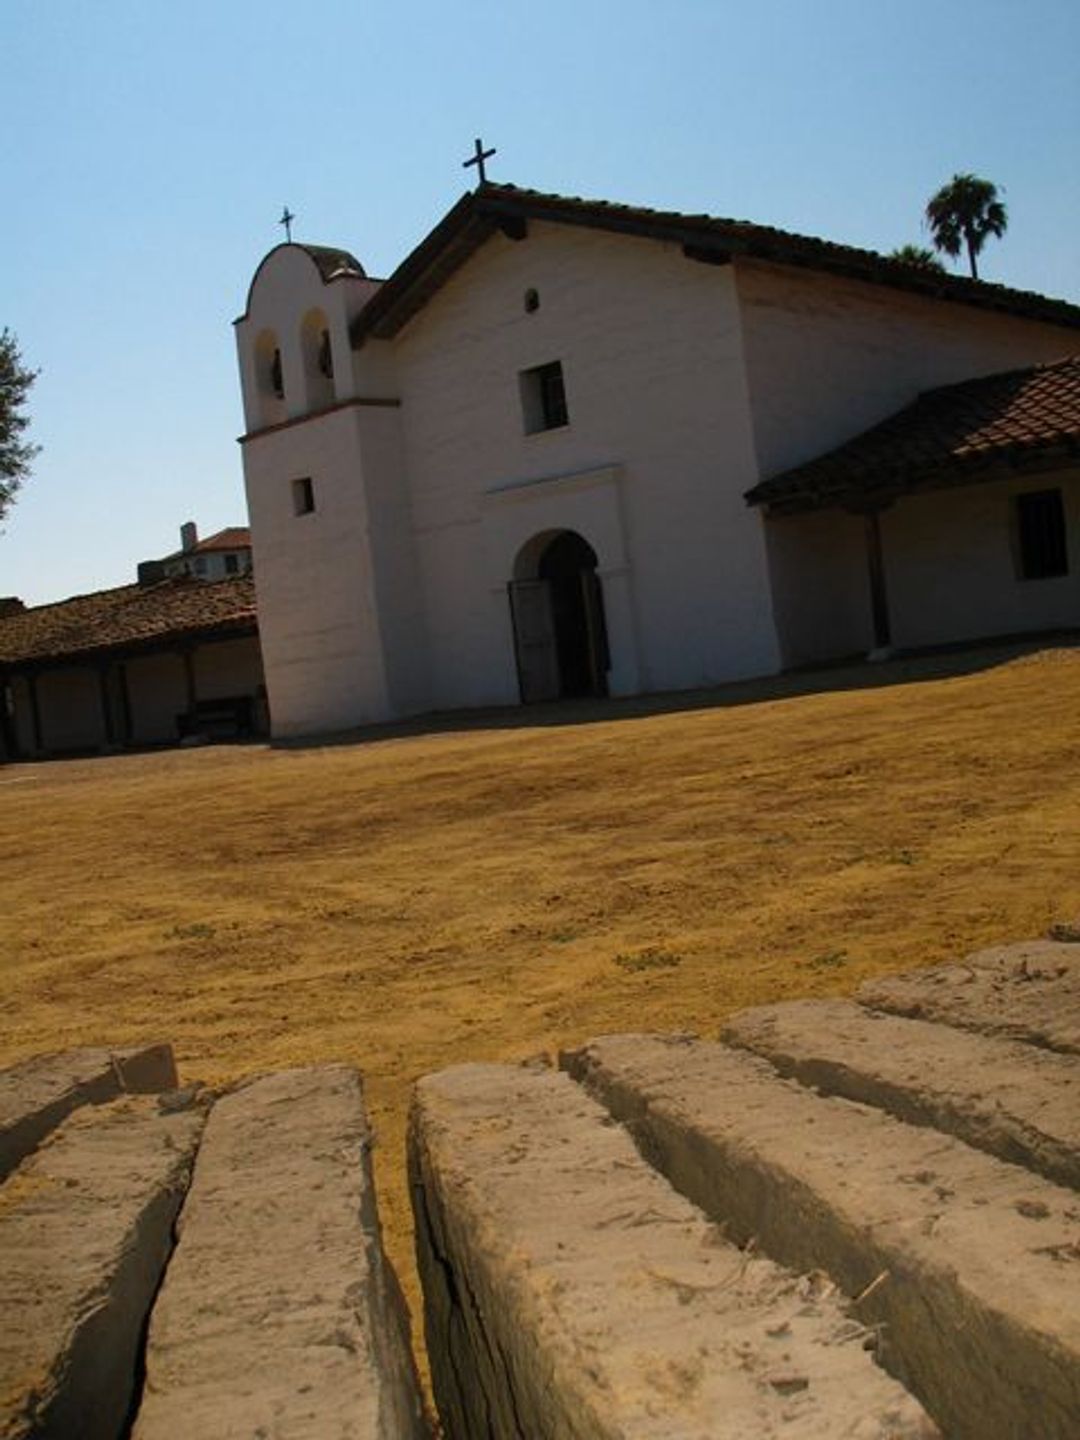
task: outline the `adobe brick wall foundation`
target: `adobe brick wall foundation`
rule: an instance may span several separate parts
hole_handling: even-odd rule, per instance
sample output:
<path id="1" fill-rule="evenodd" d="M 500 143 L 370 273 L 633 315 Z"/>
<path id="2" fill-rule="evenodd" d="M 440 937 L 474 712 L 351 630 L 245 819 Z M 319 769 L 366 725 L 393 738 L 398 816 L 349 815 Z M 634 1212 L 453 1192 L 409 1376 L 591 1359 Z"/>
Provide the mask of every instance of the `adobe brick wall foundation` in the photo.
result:
<path id="1" fill-rule="evenodd" d="M 424 1078 L 416 1088 L 408 1141 L 425 1325 L 440 1432 L 448 1440 L 977 1440 L 1076 1440 L 1080 1426 L 1080 945 L 1042 940 L 983 952 L 960 964 L 872 983 L 852 1001 L 798 1002 L 743 1012 L 716 1041 L 686 1036 L 603 1036 L 550 1066 L 465 1065 Z M 422 1440 L 427 1434 L 400 1291 L 381 1247 L 359 1075 L 334 1065 L 267 1075 L 218 1096 L 178 1089 L 169 1047 L 48 1057 L 0 1074 L 0 1156 L 9 1168 L 0 1197 L 0 1438 L 308 1437 L 312 1440 Z"/>
<path id="2" fill-rule="evenodd" d="M 370 1141 L 358 1074 L 349 1067 L 330 1066 L 272 1074 L 216 1098 L 193 1088 L 87 1106 L 68 1116 L 5 1181 L 0 1197 L 0 1440 L 116 1440 L 133 1434 L 138 1440 L 300 1437 L 311 1440 L 418 1440 L 427 1433 L 409 1340 L 405 1307 L 381 1243 L 369 1158 Z M 21 1074 L 28 1113 L 41 1114 L 44 1064 L 8 1072 L 9 1119 L 17 1126 Z M 48 1073 L 63 1077 L 84 1059 L 66 1065 L 55 1056 Z M 87 1101 L 97 1092 L 85 1085 L 76 1094 Z"/>
<path id="3" fill-rule="evenodd" d="M 178 1080 L 171 1048 L 166 1045 L 111 1050 L 83 1049 L 39 1057 L 0 1073 L 0 1181 L 70 1113 L 81 1105 L 106 1103 L 125 1093 L 151 1093 L 176 1087 Z"/>
<path id="4" fill-rule="evenodd" d="M 210 1114 L 179 1228 L 178 1243 L 151 1318 L 146 1355 L 146 1379 L 133 1440 L 174 1440 L 178 1436 L 302 1436 L 413 1440 L 424 1433 L 404 1305 L 381 1247 L 370 1164 L 370 1141 L 358 1074 L 346 1066 L 330 1066 L 269 1075 L 218 1100 Z"/>
<path id="5" fill-rule="evenodd" d="M 640 1157 L 628 1133 L 565 1074 L 472 1064 L 431 1076 L 418 1085 L 411 1142 L 415 1192 L 423 1196 L 418 1233 L 436 1391 L 447 1436 L 454 1440 L 483 1436 L 585 1436 L 616 1440 L 666 1440 L 669 1436 L 743 1440 L 762 1435 L 824 1440 L 847 1434 L 870 1440 L 914 1440 L 939 1433 L 914 1401 L 876 1365 L 864 1346 L 870 1332 L 851 1318 L 834 1288 L 740 1249 Z"/>

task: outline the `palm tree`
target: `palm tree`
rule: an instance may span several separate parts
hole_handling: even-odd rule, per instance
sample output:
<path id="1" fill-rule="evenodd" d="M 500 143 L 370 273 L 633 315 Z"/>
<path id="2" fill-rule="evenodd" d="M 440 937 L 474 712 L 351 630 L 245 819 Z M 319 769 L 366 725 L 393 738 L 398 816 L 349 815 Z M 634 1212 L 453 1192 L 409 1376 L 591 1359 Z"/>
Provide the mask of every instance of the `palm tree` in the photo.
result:
<path id="1" fill-rule="evenodd" d="M 913 267 L 930 271 L 941 272 L 945 269 L 941 262 L 930 249 L 909 243 L 895 249 L 886 257 Z"/>
<path id="2" fill-rule="evenodd" d="M 976 258 L 987 238 L 992 235 L 1000 239 L 1007 226 L 1007 211 L 994 184 L 972 174 L 957 174 L 931 198 L 926 207 L 925 214 L 935 248 L 955 258 L 966 248 L 973 278 L 978 278 Z"/>

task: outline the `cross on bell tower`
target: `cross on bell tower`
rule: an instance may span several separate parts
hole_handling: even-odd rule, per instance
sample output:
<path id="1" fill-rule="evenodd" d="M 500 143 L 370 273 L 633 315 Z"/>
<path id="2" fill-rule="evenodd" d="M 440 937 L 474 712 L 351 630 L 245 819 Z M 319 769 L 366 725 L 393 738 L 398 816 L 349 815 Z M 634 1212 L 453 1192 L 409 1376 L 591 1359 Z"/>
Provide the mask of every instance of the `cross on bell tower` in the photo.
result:
<path id="1" fill-rule="evenodd" d="M 463 162 L 463 168 L 468 168 L 476 165 L 478 172 L 478 183 L 483 185 L 486 181 L 485 161 L 495 155 L 497 151 L 494 147 L 484 150 L 481 138 L 475 138 L 475 152 L 472 157 Z"/>
<path id="2" fill-rule="evenodd" d="M 283 207 L 283 213 L 278 223 L 284 227 L 286 232 L 287 243 L 291 243 L 291 225 L 296 217 L 289 209 L 287 205 Z"/>

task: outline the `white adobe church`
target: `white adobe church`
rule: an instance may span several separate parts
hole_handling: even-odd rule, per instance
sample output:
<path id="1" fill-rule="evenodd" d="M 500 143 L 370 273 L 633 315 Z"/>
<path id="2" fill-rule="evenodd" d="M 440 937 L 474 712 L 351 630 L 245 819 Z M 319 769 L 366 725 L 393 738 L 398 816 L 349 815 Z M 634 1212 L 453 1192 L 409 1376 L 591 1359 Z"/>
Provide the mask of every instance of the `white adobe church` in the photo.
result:
<path id="1" fill-rule="evenodd" d="M 1075 556 L 1080 510 L 1076 440 L 1044 425 L 1034 441 L 999 416 L 973 425 L 968 381 L 1057 361 L 1079 349 L 1080 307 L 993 285 L 916 269 L 871 253 L 753 225 L 551 196 L 486 182 L 462 198 L 386 282 L 373 280 L 347 251 L 285 242 L 261 261 L 236 328 L 246 428 L 242 441 L 265 671 L 276 736 L 321 733 L 428 710 L 698 687 L 862 652 L 1069 626 L 1080 623 Z"/>

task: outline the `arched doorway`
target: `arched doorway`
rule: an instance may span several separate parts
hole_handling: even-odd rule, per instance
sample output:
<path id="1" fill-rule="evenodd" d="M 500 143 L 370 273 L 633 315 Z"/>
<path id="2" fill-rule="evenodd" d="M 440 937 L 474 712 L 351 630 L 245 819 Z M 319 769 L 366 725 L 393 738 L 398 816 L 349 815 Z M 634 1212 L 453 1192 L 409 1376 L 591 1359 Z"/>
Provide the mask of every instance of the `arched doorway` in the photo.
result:
<path id="1" fill-rule="evenodd" d="M 520 691 L 523 702 L 606 694 L 609 657 L 601 584 L 596 572 L 597 555 L 587 541 L 575 531 L 545 531 L 528 542 L 518 554 L 509 590 Z"/>

